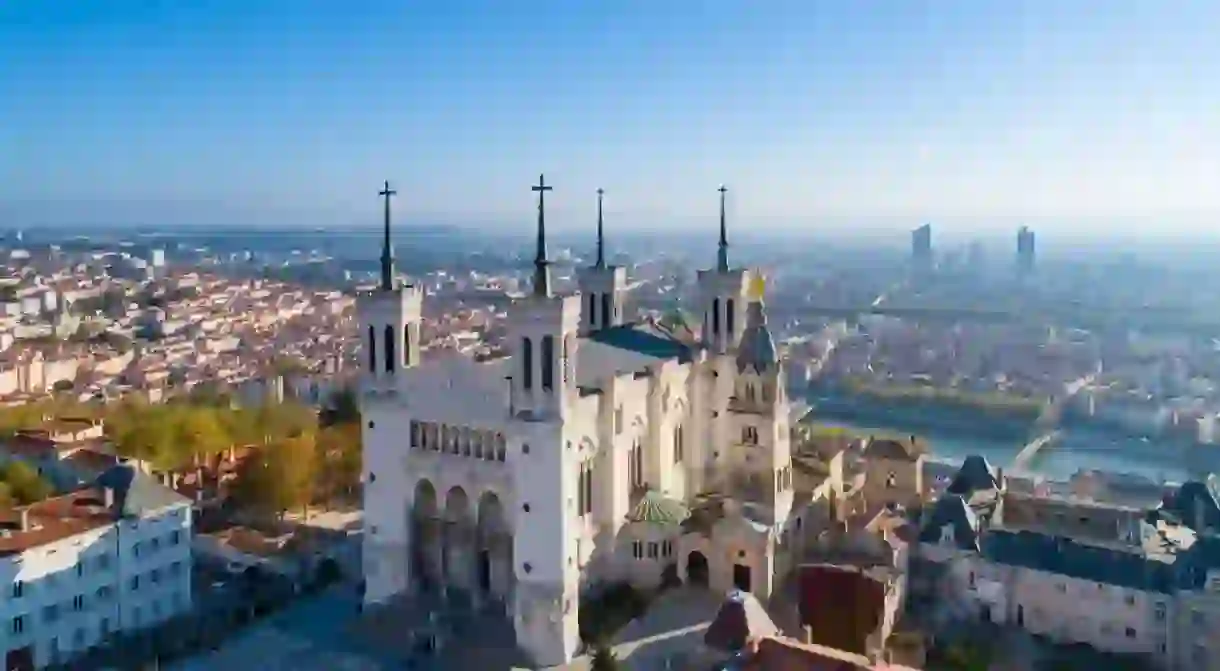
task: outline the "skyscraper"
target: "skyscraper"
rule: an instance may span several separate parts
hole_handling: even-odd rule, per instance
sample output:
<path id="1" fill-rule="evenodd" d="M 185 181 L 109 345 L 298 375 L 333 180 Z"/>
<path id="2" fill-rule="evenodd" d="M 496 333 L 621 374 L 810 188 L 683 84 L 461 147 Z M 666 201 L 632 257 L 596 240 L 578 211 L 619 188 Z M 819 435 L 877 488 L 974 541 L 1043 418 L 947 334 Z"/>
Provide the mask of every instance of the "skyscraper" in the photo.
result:
<path id="1" fill-rule="evenodd" d="M 932 242 L 932 229 L 931 224 L 925 224 L 912 231 L 911 252 L 913 268 L 918 271 L 926 271 L 931 269 L 933 265 Z"/>
<path id="2" fill-rule="evenodd" d="M 1032 273 L 1034 269 L 1036 253 L 1035 248 L 1035 232 L 1026 226 L 1022 226 L 1018 229 L 1017 237 L 1016 264 L 1018 275 L 1024 276 Z"/>

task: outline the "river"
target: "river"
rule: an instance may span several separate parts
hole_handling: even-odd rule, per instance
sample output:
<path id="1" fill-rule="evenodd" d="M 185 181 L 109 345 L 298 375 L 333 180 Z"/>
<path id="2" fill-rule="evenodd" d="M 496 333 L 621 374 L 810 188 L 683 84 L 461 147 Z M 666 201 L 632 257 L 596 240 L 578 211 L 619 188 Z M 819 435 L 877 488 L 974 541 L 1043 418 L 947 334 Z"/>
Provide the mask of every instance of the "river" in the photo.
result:
<path id="1" fill-rule="evenodd" d="M 1065 480 L 1083 469 L 1138 475 L 1158 481 L 1181 482 L 1220 469 L 1220 446 L 1203 446 L 1168 440 L 1146 440 L 1127 437 L 1098 429 L 1072 427 L 1063 429 L 1059 438 L 1041 450 L 1029 465 L 1029 469 L 1056 480 Z M 817 424 L 840 427 L 862 432 L 881 431 L 903 435 L 917 435 L 928 442 L 935 458 L 958 462 L 972 454 L 982 455 L 995 466 L 1007 467 L 1030 437 L 1028 433 L 1008 423 L 997 423 L 981 415 L 974 423 L 963 422 L 960 411 L 952 412 L 949 420 L 941 421 L 922 407 L 918 417 L 863 401 L 812 395 L 807 398 L 813 408 L 810 418 Z"/>

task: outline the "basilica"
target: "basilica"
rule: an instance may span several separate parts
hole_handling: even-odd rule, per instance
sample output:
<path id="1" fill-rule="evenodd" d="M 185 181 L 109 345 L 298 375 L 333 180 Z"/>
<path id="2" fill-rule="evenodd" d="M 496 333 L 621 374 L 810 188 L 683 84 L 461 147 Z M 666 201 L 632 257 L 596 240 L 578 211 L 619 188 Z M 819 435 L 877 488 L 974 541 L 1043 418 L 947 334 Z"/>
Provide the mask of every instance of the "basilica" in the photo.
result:
<path id="1" fill-rule="evenodd" d="M 423 289 L 396 279 L 390 239 L 390 189 L 387 183 L 380 286 L 360 293 L 357 304 L 365 360 L 361 392 L 364 425 L 365 601 L 369 606 L 424 589 L 460 593 L 480 604 L 502 608 L 521 648 L 540 666 L 566 663 L 577 653 L 579 601 L 604 585 L 624 581 L 646 588 L 677 581 L 718 590 L 745 589 L 765 600 L 792 560 L 788 551 L 808 503 L 794 503 L 788 403 L 783 364 L 768 326 L 760 273 L 730 266 L 723 186 L 720 190 L 719 248 L 714 266 L 697 274 L 699 324 L 677 319 L 626 320 L 627 269 L 606 263 L 599 192 L 596 262 L 578 272 L 578 292 L 564 296 L 553 291 L 546 245 L 545 198 L 551 187 L 538 179 L 536 249 L 531 292 L 508 308 L 506 357 L 479 361 L 459 355 L 422 358 L 419 345 Z"/>

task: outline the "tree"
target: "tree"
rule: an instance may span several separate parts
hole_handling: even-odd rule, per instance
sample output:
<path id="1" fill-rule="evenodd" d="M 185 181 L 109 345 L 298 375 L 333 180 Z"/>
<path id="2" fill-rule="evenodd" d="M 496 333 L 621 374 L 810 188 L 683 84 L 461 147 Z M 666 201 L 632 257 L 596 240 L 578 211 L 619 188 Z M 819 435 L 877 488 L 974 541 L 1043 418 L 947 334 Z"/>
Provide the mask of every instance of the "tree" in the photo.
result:
<path id="1" fill-rule="evenodd" d="M 318 456 L 322 466 L 319 471 L 318 490 L 324 500 L 331 501 L 349 495 L 359 486 L 363 471 L 362 462 L 361 426 L 357 423 L 344 423 L 322 429 L 318 436 L 317 443 Z"/>
<path id="2" fill-rule="evenodd" d="M 332 425 L 352 422 L 359 423 L 361 418 L 358 400 L 354 391 L 349 388 L 342 388 L 331 395 L 321 417 L 321 422 L 326 425 Z"/>
<path id="3" fill-rule="evenodd" d="M 221 452 L 232 444 L 231 438 L 227 435 L 214 407 L 191 407 L 184 409 L 175 424 L 175 433 L 180 445 L 187 453 L 208 456 Z M 178 454 L 179 458 L 186 457 L 186 454 Z"/>
<path id="4" fill-rule="evenodd" d="M 5 484 L 13 500 L 20 505 L 26 505 L 43 500 L 50 496 L 53 490 L 51 486 L 35 469 L 23 462 L 12 460 L 0 467 L 0 480 Z"/>
<path id="5" fill-rule="evenodd" d="M 304 508 L 311 501 L 316 472 L 316 460 L 315 447 L 312 435 L 306 434 L 259 447 L 256 453 L 242 462 L 235 482 L 234 495 L 238 503 L 258 513 L 279 518 L 287 511 L 296 508 Z"/>
<path id="6" fill-rule="evenodd" d="M 591 659 L 591 671 L 617 671 L 621 665 L 616 655 L 611 648 L 604 646 L 600 646 L 595 649 Z"/>

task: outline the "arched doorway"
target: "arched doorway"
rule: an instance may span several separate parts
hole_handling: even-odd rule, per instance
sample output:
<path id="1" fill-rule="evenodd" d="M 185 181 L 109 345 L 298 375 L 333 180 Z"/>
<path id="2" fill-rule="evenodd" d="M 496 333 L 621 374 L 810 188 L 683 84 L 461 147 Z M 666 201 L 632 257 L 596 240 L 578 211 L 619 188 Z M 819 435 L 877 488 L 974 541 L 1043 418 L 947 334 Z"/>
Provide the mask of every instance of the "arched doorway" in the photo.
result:
<path id="1" fill-rule="evenodd" d="M 493 492 L 486 492 L 480 497 L 477 507 L 476 558 L 475 585 L 479 594 L 486 597 L 502 598 L 507 595 L 512 572 L 512 537 L 503 505 L 499 497 Z"/>
<path id="2" fill-rule="evenodd" d="M 473 552 L 473 539 L 471 501 L 463 488 L 454 486 L 446 493 L 445 500 L 444 519 L 445 527 L 443 535 L 444 551 L 444 584 L 448 587 L 463 590 L 469 590 L 472 582 L 472 569 L 471 556 Z"/>
<path id="3" fill-rule="evenodd" d="M 696 550 L 689 553 L 687 560 L 686 572 L 688 584 L 695 586 L 705 587 L 709 587 L 709 570 L 707 558 L 700 552 Z"/>
<path id="4" fill-rule="evenodd" d="M 439 585 L 441 564 L 440 559 L 439 535 L 437 526 L 439 519 L 439 507 L 436 489 L 428 479 L 421 479 L 417 483 L 413 493 L 410 537 L 411 541 L 410 556 L 410 574 L 416 585 L 426 591 Z"/>
<path id="5" fill-rule="evenodd" d="M 735 588 L 742 591 L 747 592 L 751 591 L 751 570 L 749 566 L 739 563 L 734 565 L 733 574 L 733 579 Z"/>

